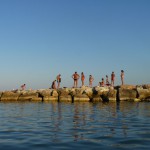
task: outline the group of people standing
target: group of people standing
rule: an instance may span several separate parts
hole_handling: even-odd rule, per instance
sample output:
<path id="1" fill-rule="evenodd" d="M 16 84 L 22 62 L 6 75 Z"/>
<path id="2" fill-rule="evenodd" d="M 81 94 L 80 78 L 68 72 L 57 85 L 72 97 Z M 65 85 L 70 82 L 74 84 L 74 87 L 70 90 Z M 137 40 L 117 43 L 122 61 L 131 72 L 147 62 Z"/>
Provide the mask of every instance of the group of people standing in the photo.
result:
<path id="1" fill-rule="evenodd" d="M 108 75 L 106 75 L 106 82 L 105 82 L 103 77 L 101 82 L 99 82 L 99 86 L 103 87 L 104 86 L 114 86 L 115 80 L 115 74 L 113 71 L 111 74 L 111 83 L 109 82 Z M 61 76 L 61 74 L 58 74 L 56 78 L 57 79 L 53 81 L 51 87 L 53 89 L 55 89 L 60 88 Z M 77 88 L 78 86 L 78 81 L 80 78 L 80 76 L 76 71 L 72 76 L 74 82 L 74 86 L 72 87 Z M 93 85 L 94 77 L 91 75 L 89 75 L 89 87 L 92 87 Z M 81 80 L 82 86 L 84 86 L 85 80 L 85 76 L 83 72 L 81 74 Z M 121 78 L 121 83 L 123 86 L 124 82 L 124 72 L 125 71 L 121 70 L 121 76 L 120 74 Z M 57 80 L 57 84 L 56 86 L 56 82 Z"/>

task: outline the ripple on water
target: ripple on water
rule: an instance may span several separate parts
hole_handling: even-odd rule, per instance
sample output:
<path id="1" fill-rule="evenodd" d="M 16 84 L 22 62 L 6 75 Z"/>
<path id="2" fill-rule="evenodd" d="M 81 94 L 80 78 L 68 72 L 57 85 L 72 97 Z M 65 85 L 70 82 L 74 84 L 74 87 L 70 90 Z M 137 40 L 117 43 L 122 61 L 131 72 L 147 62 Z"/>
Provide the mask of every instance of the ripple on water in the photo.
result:
<path id="1" fill-rule="evenodd" d="M 6 150 L 19 149 L 30 149 L 34 150 L 47 149 L 87 149 L 103 149 L 107 150 L 111 149 L 130 149 L 134 150 L 149 149 L 150 144 L 150 138 L 149 125 L 150 119 L 148 114 L 150 114 L 150 103 L 132 103 L 128 102 L 122 103 L 104 103 L 106 104 L 100 103 L 93 104 L 91 103 L 46 103 L 19 103 L 0 103 L 0 149 Z"/>

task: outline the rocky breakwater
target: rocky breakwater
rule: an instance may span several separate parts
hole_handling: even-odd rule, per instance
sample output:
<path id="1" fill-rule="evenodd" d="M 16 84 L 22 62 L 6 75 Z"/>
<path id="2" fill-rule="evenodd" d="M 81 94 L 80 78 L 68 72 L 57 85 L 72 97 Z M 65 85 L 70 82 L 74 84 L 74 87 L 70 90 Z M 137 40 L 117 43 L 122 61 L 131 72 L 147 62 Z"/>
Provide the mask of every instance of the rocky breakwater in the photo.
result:
<path id="1" fill-rule="evenodd" d="M 120 101 L 150 101 L 150 84 L 145 84 L 147 85 L 125 85 L 113 87 L 101 87 L 97 86 L 92 88 L 84 86 L 80 88 L 70 88 L 50 89 L 31 90 L 27 90 L 19 91 L 21 90 L 11 91 L 0 91 L 0 101 L 20 101 L 18 102 L 27 101 L 36 101 L 40 102 L 45 101 L 49 101 L 68 102 L 94 102 L 111 101 L 115 101 L 113 102 Z"/>

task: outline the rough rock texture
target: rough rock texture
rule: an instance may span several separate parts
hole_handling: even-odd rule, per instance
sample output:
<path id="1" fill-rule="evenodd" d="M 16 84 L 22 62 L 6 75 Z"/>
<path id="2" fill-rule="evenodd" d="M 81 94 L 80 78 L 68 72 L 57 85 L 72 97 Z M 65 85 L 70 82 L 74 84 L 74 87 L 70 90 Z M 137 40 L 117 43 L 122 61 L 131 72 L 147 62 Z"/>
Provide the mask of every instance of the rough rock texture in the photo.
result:
<path id="1" fill-rule="evenodd" d="M 42 98 L 43 101 L 47 101 L 50 100 L 50 99 L 51 95 L 50 97 L 52 90 L 48 89 L 43 90 L 45 89 L 40 89 L 42 90 L 37 90 L 38 96 Z"/>
<path id="2" fill-rule="evenodd" d="M 141 89 L 137 88 L 138 95 L 138 99 L 142 100 L 149 99 L 150 99 L 150 89 Z"/>
<path id="3" fill-rule="evenodd" d="M 74 102 L 89 102 L 90 100 L 90 98 L 85 94 L 78 94 L 74 96 L 73 101 Z"/>
<path id="4" fill-rule="evenodd" d="M 127 100 L 132 100 L 136 99 L 137 94 L 136 90 L 125 89 L 119 88 L 119 92 L 118 90 L 119 94 L 118 92 L 118 97 L 120 101 Z"/>
<path id="5" fill-rule="evenodd" d="M 111 101 L 116 101 L 117 97 L 116 99 L 117 92 L 118 91 L 114 89 L 110 89 L 107 94 L 108 100 Z"/>
<path id="6" fill-rule="evenodd" d="M 144 85 L 124 85 L 113 87 L 101 87 L 97 86 L 92 88 L 85 86 L 80 87 L 82 88 L 69 88 L 51 89 L 47 89 L 31 90 L 27 90 L 19 91 L 21 90 L 9 91 L 0 91 L 0 100 L 3 101 L 38 101 L 36 102 L 43 101 L 50 101 L 69 102 L 89 102 L 114 101 L 112 102 L 129 100 L 136 101 L 150 101 L 150 84 L 146 84 Z"/>
<path id="7" fill-rule="evenodd" d="M 150 84 L 145 84 L 141 86 L 144 88 L 142 89 L 150 89 Z"/>
<path id="8" fill-rule="evenodd" d="M 42 98 L 38 96 L 39 94 L 35 91 L 26 91 L 28 92 L 21 93 L 18 99 L 18 101 L 42 101 Z"/>
<path id="9" fill-rule="evenodd" d="M 11 100 L 16 101 L 17 101 L 20 95 L 19 93 L 15 93 L 11 91 L 5 91 L 7 92 L 3 92 L 1 96 L 1 101 L 13 101 Z"/>
<path id="10" fill-rule="evenodd" d="M 72 96 L 71 95 L 68 95 L 64 96 L 59 96 L 59 102 L 72 102 Z"/>

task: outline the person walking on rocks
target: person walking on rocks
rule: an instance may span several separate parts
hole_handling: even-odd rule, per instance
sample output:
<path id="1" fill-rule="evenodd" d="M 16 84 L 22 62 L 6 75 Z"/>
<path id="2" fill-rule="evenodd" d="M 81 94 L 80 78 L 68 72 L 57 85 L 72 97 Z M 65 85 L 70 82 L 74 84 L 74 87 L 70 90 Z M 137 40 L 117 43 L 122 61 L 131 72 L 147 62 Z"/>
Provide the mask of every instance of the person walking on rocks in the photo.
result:
<path id="1" fill-rule="evenodd" d="M 74 88 L 77 88 L 78 86 L 78 80 L 80 77 L 78 73 L 76 71 L 72 76 L 72 77 L 74 81 Z"/>
<path id="2" fill-rule="evenodd" d="M 83 72 L 81 74 L 81 78 L 82 86 L 84 86 L 84 84 L 85 76 Z"/>
<path id="3" fill-rule="evenodd" d="M 60 86 L 61 78 L 61 74 L 58 74 L 56 78 L 58 86 L 57 84 L 57 88 L 61 87 Z"/>
<path id="4" fill-rule="evenodd" d="M 111 78 L 111 85 L 114 86 L 115 77 L 115 73 L 113 72 L 112 71 Z"/>
<path id="5" fill-rule="evenodd" d="M 120 74 L 121 78 L 121 82 L 123 86 L 124 83 L 124 72 L 125 71 L 121 70 L 121 76 Z"/>
<path id="6" fill-rule="evenodd" d="M 93 87 L 92 86 L 94 79 L 92 75 L 90 75 L 89 78 L 89 87 Z"/>

